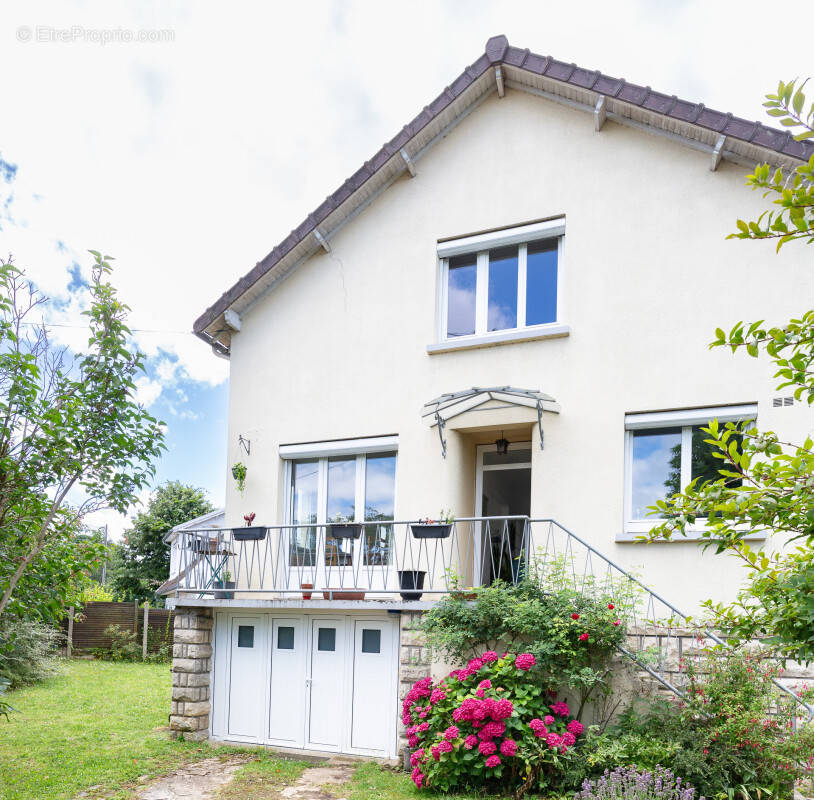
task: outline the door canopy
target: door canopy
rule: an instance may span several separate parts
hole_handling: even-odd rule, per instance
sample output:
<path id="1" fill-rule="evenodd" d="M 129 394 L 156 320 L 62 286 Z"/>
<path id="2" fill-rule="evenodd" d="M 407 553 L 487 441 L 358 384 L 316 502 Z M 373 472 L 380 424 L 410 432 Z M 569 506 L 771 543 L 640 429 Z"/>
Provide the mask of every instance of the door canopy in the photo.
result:
<path id="1" fill-rule="evenodd" d="M 553 397 L 538 390 L 521 389 L 509 386 L 494 387 L 476 387 L 456 392 L 443 394 L 423 405 L 422 418 L 430 427 L 437 426 L 442 450 L 442 457 L 446 458 L 446 447 L 445 428 L 472 430 L 488 427 L 499 427 L 510 419 L 516 419 L 506 415 L 526 410 L 527 422 L 538 422 L 541 450 L 544 446 L 543 412 L 559 413 L 560 408 Z"/>

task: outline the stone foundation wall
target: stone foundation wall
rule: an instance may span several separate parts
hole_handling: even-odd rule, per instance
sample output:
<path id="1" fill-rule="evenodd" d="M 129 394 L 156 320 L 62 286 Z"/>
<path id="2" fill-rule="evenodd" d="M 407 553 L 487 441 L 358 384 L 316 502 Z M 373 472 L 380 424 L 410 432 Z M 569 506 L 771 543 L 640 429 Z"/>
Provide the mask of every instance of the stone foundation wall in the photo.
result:
<path id="1" fill-rule="evenodd" d="M 417 680 L 431 675 L 431 655 L 424 636 L 418 628 L 423 612 L 411 612 L 403 611 L 400 616 L 399 649 L 399 705 L 398 709 L 399 731 L 399 751 L 408 745 L 404 734 L 405 728 L 401 721 L 401 703 L 409 690 Z"/>
<path id="2" fill-rule="evenodd" d="M 174 636 L 172 670 L 172 699 L 169 725 L 172 738 L 183 735 L 184 739 L 196 741 L 208 739 L 209 735 L 211 705 L 210 700 L 211 695 L 210 678 L 211 670 L 213 619 L 212 610 L 208 608 L 178 609 L 174 618 Z"/>

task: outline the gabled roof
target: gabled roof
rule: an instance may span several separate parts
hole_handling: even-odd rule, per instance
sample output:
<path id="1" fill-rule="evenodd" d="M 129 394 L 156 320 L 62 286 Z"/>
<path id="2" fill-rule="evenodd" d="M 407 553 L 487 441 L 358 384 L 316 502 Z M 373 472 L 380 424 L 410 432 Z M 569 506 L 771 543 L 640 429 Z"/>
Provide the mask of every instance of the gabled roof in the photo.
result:
<path id="1" fill-rule="evenodd" d="M 231 310 L 239 312 L 321 247 L 330 250 L 329 238 L 403 173 L 415 174 L 415 165 L 422 154 L 489 95 L 497 91 L 502 97 L 506 87 L 521 90 L 594 114 L 597 131 L 605 119 L 668 136 L 694 148 L 709 152 L 713 170 L 722 158 L 750 167 L 762 161 L 790 169 L 814 155 L 814 140 L 796 142 L 790 132 L 775 129 L 666 94 L 616 78 L 509 45 L 506 36 L 490 37 L 484 53 L 461 73 L 448 87 L 314 210 L 308 217 L 195 321 L 194 332 L 221 354 L 228 352 L 232 328 L 224 321 L 224 312 Z"/>

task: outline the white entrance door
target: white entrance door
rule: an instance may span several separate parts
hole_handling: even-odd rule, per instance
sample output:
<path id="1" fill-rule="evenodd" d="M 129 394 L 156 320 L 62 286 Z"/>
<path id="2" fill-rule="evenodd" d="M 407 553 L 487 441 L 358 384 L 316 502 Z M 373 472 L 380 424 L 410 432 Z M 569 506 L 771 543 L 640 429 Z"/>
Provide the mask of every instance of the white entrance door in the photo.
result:
<path id="1" fill-rule="evenodd" d="M 269 739 L 277 744 L 292 747 L 304 747 L 305 710 L 306 692 L 307 634 L 306 619 L 299 617 L 274 617 L 271 626 L 271 673 L 270 680 Z"/>
<path id="2" fill-rule="evenodd" d="M 351 749 L 362 750 L 370 754 L 385 756 L 391 752 L 395 725 L 394 712 L 396 701 L 394 694 L 394 625 L 389 621 L 355 620 L 353 640 Z"/>
<path id="3" fill-rule="evenodd" d="M 235 616 L 231 618 L 230 637 L 230 665 L 227 724 L 228 735 L 258 739 L 262 738 L 264 716 L 263 703 L 257 701 L 257 693 L 262 691 L 265 667 L 264 626 L 264 616 Z"/>
<path id="4" fill-rule="evenodd" d="M 319 749 L 340 750 L 342 743 L 342 729 L 347 717 L 344 700 L 346 694 L 347 652 L 345 618 L 341 617 L 311 618 L 310 667 L 308 706 L 307 745 Z"/>

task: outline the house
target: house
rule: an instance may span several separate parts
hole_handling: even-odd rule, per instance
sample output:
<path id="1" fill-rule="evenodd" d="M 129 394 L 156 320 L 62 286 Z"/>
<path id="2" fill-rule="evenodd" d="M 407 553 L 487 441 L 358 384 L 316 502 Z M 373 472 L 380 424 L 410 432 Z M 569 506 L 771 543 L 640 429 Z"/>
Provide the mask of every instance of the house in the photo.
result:
<path id="1" fill-rule="evenodd" d="M 724 240 L 737 218 L 756 218 L 765 201 L 744 187 L 745 172 L 764 160 L 790 171 L 814 150 L 785 133 L 510 45 L 501 35 L 488 40 L 485 52 L 195 322 L 195 333 L 230 363 L 229 463 L 247 466 L 244 491 L 229 480 L 224 530 L 179 532 L 182 577 L 173 591 L 176 619 L 172 729 L 188 736 L 383 757 L 399 753 L 397 694 L 431 668 L 415 621 L 446 592 L 500 579 L 514 580 L 553 557 L 579 574 L 635 575 L 647 586 L 645 618 L 697 610 L 701 599 L 732 597 L 742 576 L 738 566 L 684 541 L 645 546 L 634 540 L 651 525 L 646 506 L 706 470 L 698 428 L 709 420 L 752 420 L 797 441 L 811 428 L 811 412 L 776 392 L 768 364 L 706 348 L 715 328 L 742 319 L 787 320 L 813 295 L 814 276 L 802 247 L 775 259 L 772 244 Z M 240 530 L 248 513 L 257 515 L 251 528 Z"/>

